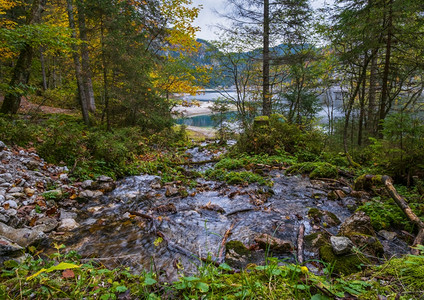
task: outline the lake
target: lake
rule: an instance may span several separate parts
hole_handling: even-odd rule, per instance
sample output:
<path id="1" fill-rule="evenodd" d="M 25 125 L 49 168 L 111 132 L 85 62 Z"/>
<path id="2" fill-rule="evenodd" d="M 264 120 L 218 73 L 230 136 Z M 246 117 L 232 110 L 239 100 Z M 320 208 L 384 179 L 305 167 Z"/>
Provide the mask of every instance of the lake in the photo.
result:
<path id="1" fill-rule="evenodd" d="M 214 125 L 212 120 L 211 115 L 197 115 L 192 117 L 175 119 L 177 124 L 184 124 L 188 126 L 205 127 L 213 127 Z M 223 97 L 221 93 L 214 91 L 206 91 L 196 96 L 186 95 L 184 96 L 184 100 L 190 101 L 194 100 L 199 101 L 214 101 L 218 99 Z M 335 101 L 334 107 L 335 105 L 334 117 L 336 118 L 344 116 L 343 112 L 339 109 L 342 107 L 342 102 L 340 98 L 340 93 L 337 89 L 333 89 L 329 92 Z M 327 106 L 323 105 L 321 110 L 318 111 L 316 117 L 320 119 L 319 124 L 328 124 Z M 229 90 L 231 91 L 226 91 L 230 96 L 235 97 L 237 92 Z M 235 116 L 235 112 L 230 112 L 226 114 L 231 118 Z M 318 97 L 323 101 L 324 96 Z"/>

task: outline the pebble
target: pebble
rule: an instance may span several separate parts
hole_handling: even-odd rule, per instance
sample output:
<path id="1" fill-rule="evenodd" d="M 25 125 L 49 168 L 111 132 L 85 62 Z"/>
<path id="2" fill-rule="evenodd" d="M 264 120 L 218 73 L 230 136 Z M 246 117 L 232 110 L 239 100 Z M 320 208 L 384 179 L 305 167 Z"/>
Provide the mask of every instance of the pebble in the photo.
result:
<path id="1" fill-rule="evenodd" d="M 60 231 L 70 231 L 74 229 L 79 227 L 79 225 L 74 219 L 70 218 L 66 219 L 61 220 L 61 222 L 57 230 Z"/>
<path id="2" fill-rule="evenodd" d="M 5 202 L 4 205 L 5 206 L 9 206 L 7 207 L 12 208 L 14 209 L 18 207 L 18 205 L 16 201 L 12 200 L 9 200 Z"/>

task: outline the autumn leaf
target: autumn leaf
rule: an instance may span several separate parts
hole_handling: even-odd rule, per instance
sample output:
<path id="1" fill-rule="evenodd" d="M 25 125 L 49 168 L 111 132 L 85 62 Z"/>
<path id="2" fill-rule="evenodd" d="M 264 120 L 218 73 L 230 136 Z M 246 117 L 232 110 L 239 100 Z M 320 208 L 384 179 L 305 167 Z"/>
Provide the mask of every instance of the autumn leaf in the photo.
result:
<path id="1" fill-rule="evenodd" d="M 70 269 L 66 269 L 68 270 L 64 270 L 62 273 L 62 277 L 65 278 L 74 278 L 75 276 L 74 271 Z"/>

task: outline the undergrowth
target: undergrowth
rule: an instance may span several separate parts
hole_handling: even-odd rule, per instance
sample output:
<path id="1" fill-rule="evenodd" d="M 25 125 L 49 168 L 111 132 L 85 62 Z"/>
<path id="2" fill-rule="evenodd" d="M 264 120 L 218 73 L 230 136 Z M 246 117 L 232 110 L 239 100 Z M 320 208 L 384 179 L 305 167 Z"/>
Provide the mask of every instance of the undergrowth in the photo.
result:
<path id="1" fill-rule="evenodd" d="M 83 262 L 74 250 L 64 254 L 59 253 L 63 245 L 55 245 L 57 252 L 44 259 L 39 258 L 36 253 L 32 256 L 28 254 L 26 259 L 21 262 L 10 260 L 5 262 L 0 279 L 0 299 L 49 299 L 58 298 L 87 299 L 242 299 L 323 299 L 342 298 L 352 296 L 362 299 L 376 299 L 381 296 L 390 299 L 418 299 L 424 290 L 424 256 L 420 255 L 391 259 L 381 266 L 375 266 L 364 272 L 345 277 L 332 276 L 332 266 L 327 264 L 323 275 L 315 275 L 304 266 L 284 263 L 275 258 L 269 258 L 264 266 L 251 265 L 245 270 L 236 272 L 224 263 L 218 266 L 203 264 L 199 266 L 197 274 L 188 276 L 181 275 L 177 281 L 173 283 L 162 281 L 159 275 L 153 272 L 132 273 L 129 268 L 122 267 L 115 269 L 109 269 L 95 262 Z"/>

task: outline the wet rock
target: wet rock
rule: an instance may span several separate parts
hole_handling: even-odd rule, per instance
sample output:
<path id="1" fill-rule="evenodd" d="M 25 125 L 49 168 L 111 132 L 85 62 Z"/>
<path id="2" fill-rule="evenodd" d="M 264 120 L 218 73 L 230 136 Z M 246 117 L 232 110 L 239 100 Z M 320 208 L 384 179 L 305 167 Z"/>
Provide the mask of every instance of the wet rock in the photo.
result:
<path id="1" fill-rule="evenodd" d="M 113 178 L 103 175 L 99 176 L 96 180 L 96 181 L 101 182 L 113 182 Z"/>
<path id="2" fill-rule="evenodd" d="M 352 233 L 348 236 L 357 248 L 362 250 L 362 252 L 369 255 L 373 257 L 381 257 L 384 253 L 384 248 L 380 241 L 379 241 L 377 237 L 369 235 L 358 233 Z"/>
<path id="3" fill-rule="evenodd" d="M 344 191 L 340 190 L 332 190 L 334 191 L 330 191 L 327 196 L 329 200 L 340 200 L 346 197 L 346 195 Z"/>
<path id="4" fill-rule="evenodd" d="M 1 236 L 0 237 L 0 257 L 5 256 L 15 256 L 21 254 L 24 249 L 22 247 L 15 243 L 11 240 L 5 237 Z"/>
<path id="5" fill-rule="evenodd" d="M 92 186 L 92 188 L 99 190 L 103 192 L 110 192 L 115 189 L 116 185 L 114 182 L 95 182 Z"/>
<path id="6" fill-rule="evenodd" d="M 99 198 L 104 194 L 100 191 L 97 191 L 85 190 L 81 192 L 80 192 L 79 196 L 80 198 L 91 199 L 95 199 Z"/>
<path id="7" fill-rule="evenodd" d="M 0 213 L 0 222 L 7 223 L 9 222 L 10 218 L 10 217 L 2 213 Z"/>
<path id="8" fill-rule="evenodd" d="M 2 151 L 7 148 L 5 144 L 3 143 L 5 142 L 0 141 L 0 151 Z"/>
<path id="9" fill-rule="evenodd" d="M 86 180 L 82 182 L 81 187 L 83 189 L 89 189 L 91 188 L 93 184 L 93 180 Z"/>
<path id="10" fill-rule="evenodd" d="M 6 210 L 6 215 L 10 216 L 11 217 L 16 216 L 17 214 L 17 210 L 15 209 L 11 209 L 13 208 Z"/>
<path id="11" fill-rule="evenodd" d="M 59 231 L 71 231 L 79 227 L 79 225 L 74 219 L 70 218 L 66 219 L 61 220 L 59 227 L 56 229 Z"/>
<path id="12" fill-rule="evenodd" d="M 161 184 L 159 183 L 153 183 L 152 185 L 151 183 L 151 188 L 154 189 L 161 189 Z"/>
<path id="13" fill-rule="evenodd" d="M 357 212 L 346 220 L 341 226 L 339 231 L 339 235 L 344 236 L 348 236 L 352 234 L 353 233 L 359 233 L 368 235 L 375 236 L 375 232 L 371 224 L 371 220 L 370 219 L 364 212 L 360 211 L 358 212 Z"/>
<path id="14" fill-rule="evenodd" d="M 61 220 L 71 218 L 71 219 L 75 219 L 77 217 L 77 213 L 68 211 L 63 209 L 60 209 L 60 218 Z"/>
<path id="15" fill-rule="evenodd" d="M 47 233 L 53 231 L 58 225 L 59 224 L 57 220 L 53 218 L 47 217 L 43 217 L 45 218 L 38 219 L 35 224 L 36 224 L 37 228 L 38 228 L 44 232 Z"/>
<path id="16" fill-rule="evenodd" d="M 68 174 L 66 173 L 62 173 L 64 174 L 60 174 L 59 179 L 63 182 L 69 182 Z"/>
<path id="17" fill-rule="evenodd" d="M 13 193 L 9 195 L 12 196 L 12 197 L 17 199 L 21 198 L 25 198 L 26 196 L 26 194 L 20 192 L 16 193 Z"/>
<path id="18" fill-rule="evenodd" d="M 265 250 L 269 248 L 271 250 L 277 252 L 291 252 L 294 248 L 293 244 L 289 241 L 283 240 L 272 236 L 268 234 L 261 234 L 261 235 L 254 238 L 254 241 L 258 244 L 260 248 Z"/>
<path id="19" fill-rule="evenodd" d="M 176 213 L 177 211 L 176 207 L 173 203 L 169 203 L 169 204 L 162 205 L 157 207 L 152 210 L 154 210 L 160 213 Z"/>
<path id="20" fill-rule="evenodd" d="M 42 230 L 42 228 L 36 226 L 31 229 L 27 228 L 22 228 L 16 229 L 7 225 L 3 223 L 0 223 L 0 235 L 5 237 L 16 243 L 22 247 L 27 247 L 31 245 L 39 243 L 47 239 L 47 237 Z"/>
<path id="21" fill-rule="evenodd" d="M 27 197 L 32 197 L 35 193 L 36 191 L 33 189 L 28 187 L 24 189 L 24 193 L 25 193 Z"/>
<path id="22" fill-rule="evenodd" d="M 30 170 L 35 170 L 39 168 L 40 166 L 40 162 L 36 160 L 29 160 L 26 164 L 27 168 Z"/>
<path id="23" fill-rule="evenodd" d="M 4 204 L 2 203 L 6 200 L 4 195 L 0 195 L 0 204 Z"/>
<path id="24" fill-rule="evenodd" d="M 339 219 L 335 214 L 328 211 L 322 210 L 320 210 L 316 208 L 311 208 L 308 212 L 308 216 L 312 221 L 312 223 L 316 224 L 320 224 L 325 227 L 332 227 L 340 225 L 341 221 Z"/>
<path id="25" fill-rule="evenodd" d="M 169 185 L 166 189 L 165 195 L 168 197 L 176 196 L 180 193 L 179 192 L 178 188 L 170 186 Z"/>
<path id="26" fill-rule="evenodd" d="M 338 236 L 331 236 L 330 239 L 331 244 L 333 251 L 336 255 L 340 255 L 349 253 L 354 245 L 350 239 L 346 237 Z"/>
<path id="27" fill-rule="evenodd" d="M 18 193 L 22 193 L 24 189 L 21 187 L 12 187 L 8 192 L 9 194 Z"/>
<path id="28" fill-rule="evenodd" d="M 13 200 L 7 200 L 9 201 L 5 201 L 3 205 L 3 207 L 6 207 L 8 209 L 16 209 L 18 206 L 17 202 Z"/>
<path id="29" fill-rule="evenodd" d="M 396 239 L 397 233 L 395 232 L 390 232 L 385 230 L 381 230 L 377 233 L 385 239 L 389 241 L 392 241 L 395 237 Z"/>
<path id="30" fill-rule="evenodd" d="M 6 181 L 11 181 L 13 180 L 13 176 L 9 173 L 3 173 L 5 174 L 0 174 L 0 177 L 4 179 Z"/>

